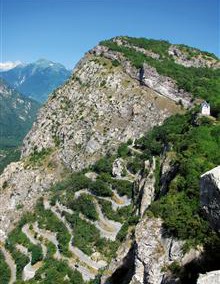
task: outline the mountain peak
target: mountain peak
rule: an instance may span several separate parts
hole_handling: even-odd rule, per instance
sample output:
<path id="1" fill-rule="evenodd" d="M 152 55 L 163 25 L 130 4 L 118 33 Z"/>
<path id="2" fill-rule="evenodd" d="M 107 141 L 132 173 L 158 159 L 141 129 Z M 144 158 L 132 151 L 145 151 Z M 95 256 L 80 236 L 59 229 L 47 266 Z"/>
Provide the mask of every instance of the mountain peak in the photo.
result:
<path id="1" fill-rule="evenodd" d="M 37 66 L 39 67 L 46 68 L 50 67 L 62 69 L 66 67 L 65 66 L 59 63 L 55 62 L 52 61 L 44 58 L 41 58 L 39 59 L 33 63 L 32 64 Z"/>
<path id="2" fill-rule="evenodd" d="M 55 64 L 55 63 L 49 60 L 44 58 L 41 58 L 39 59 L 32 64 L 42 65 L 45 64 L 50 65 L 51 64 Z"/>

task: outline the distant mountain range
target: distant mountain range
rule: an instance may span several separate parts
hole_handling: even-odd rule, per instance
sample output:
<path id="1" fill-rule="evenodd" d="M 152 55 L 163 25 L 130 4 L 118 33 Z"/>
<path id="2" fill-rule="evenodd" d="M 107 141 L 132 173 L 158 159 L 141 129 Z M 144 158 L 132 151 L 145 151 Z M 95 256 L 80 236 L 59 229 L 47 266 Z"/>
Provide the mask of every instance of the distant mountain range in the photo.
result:
<path id="1" fill-rule="evenodd" d="M 45 101 L 50 93 L 59 86 L 63 84 L 69 77 L 72 71 L 66 69 L 62 64 L 57 63 L 44 59 L 40 59 L 35 62 L 28 64 L 20 64 L 13 68 L 7 71 L 0 72 L 0 77 L 7 81 L 11 87 L 15 89 L 27 97 L 32 98 L 37 101 L 41 103 Z"/>

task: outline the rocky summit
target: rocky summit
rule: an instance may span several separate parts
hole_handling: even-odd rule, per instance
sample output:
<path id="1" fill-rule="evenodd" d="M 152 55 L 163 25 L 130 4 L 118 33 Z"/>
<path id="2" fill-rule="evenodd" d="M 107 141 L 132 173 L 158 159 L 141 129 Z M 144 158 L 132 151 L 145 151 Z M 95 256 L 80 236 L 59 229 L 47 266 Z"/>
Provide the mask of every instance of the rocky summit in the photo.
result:
<path id="1" fill-rule="evenodd" d="M 214 55 L 182 45 L 173 45 L 167 42 L 126 37 L 117 37 L 101 43 L 86 53 L 77 65 L 68 81 L 51 93 L 45 105 L 41 108 L 32 128 L 23 141 L 22 154 L 20 161 L 7 166 L 0 177 L 0 267 L 9 283 L 82 283 L 122 284 L 195 283 L 202 283 L 206 276 L 210 279 L 218 279 L 219 275 L 219 232 L 213 203 L 217 206 L 218 187 L 215 167 L 220 164 L 219 147 L 219 98 L 216 93 L 219 80 L 219 60 Z M 208 97 L 211 108 L 211 116 L 202 116 L 199 104 Z"/>

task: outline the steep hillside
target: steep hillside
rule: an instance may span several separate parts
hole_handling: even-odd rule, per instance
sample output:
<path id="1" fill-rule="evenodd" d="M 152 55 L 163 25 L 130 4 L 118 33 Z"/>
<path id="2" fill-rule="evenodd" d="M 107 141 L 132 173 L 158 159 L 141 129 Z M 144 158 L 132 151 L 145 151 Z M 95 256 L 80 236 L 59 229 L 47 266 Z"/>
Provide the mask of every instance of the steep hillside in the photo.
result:
<path id="1" fill-rule="evenodd" d="M 199 87 L 202 79 L 208 82 L 209 89 L 202 88 L 211 98 L 211 110 L 216 109 L 219 98 L 216 94 L 218 83 L 219 61 L 211 55 L 186 47 L 173 46 L 166 42 L 119 37 L 102 43 L 87 53 L 76 67 L 71 78 L 62 86 L 52 93 L 48 101 L 41 110 L 33 127 L 24 140 L 21 160 L 8 166 L 0 177 L 0 185 L 2 189 L 0 195 L 0 239 L 3 243 L 0 264 L 5 273 L 5 284 L 8 278 L 16 279 L 17 283 L 54 283 L 129 283 L 133 284 L 156 283 L 195 283 L 199 273 L 219 268 L 219 235 L 209 227 L 199 204 L 199 176 L 219 164 L 219 130 L 218 111 L 213 112 L 216 117 L 202 117 L 196 105 L 203 97 L 203 93 L 196 95 L 180 84 L 180 77 L 194 73 L 192 81 L 193 88 Z M 172 57 L 178 53 L 179 49 L 185 54 L 191 53 L 191 57 L 182 55 L 182 60 Z M 205 75 L 195 80 L 196 70 L 200 70 Z M 175 68 L 175 76 L 165 72 Z"/>
<path id="2" fill-rule="evenodd" d="M 24 158 L 34 152 L 39 152 L 44 148 L 52 148 L 57 147 L 59 157 L 66 166 L 75 170 L 80 169 L 94 162 L 104 154 L 117 148 L 118 143 L 124 142 L 130 138 L 136 138 L 153 126 L 161 123 L 168 116 L 173 113 L 180 111 L 181 107 L 171 100 L 144 86 L 140 86 L 140 81 L 130 76 L 120 65 L 114 67 L 114 62 L 104 56 L 96 55 L 91 51 L 82 59 L 74 71 L 72 76 L 66 84 L 55 91 L 50 97 L 47 103 L 41 110 L 36 123 L 29 134 L 25 139 L 22 154 Z"/>
<path id="3" fill-rule="evenodd" d="M 70 75 L 70 71 L 66 69 L 63 65 L 44 59 L 40 59 L 34 63 L 26 64 L 21 64 L 12 69 L 4 72 L 0 72 L 0 77 L 4 79 L 14 88 L 20 92 L 24 95 L 32 98 L 41 103 L 45 101 L 50 93 L 55 89 L 62 84 L 68 79 Z"/>
<path id="4" fill-rule="evenodd" d="M 37 111 L 40 105 L 35 101 L 25 97 L 21 95 L 17 92 L 8 86 L 6 82 L 1 79 L 0 82 L 0 145 L 0 163 L 1 161 L 0 172 L 8 162 L 20 155 L 17 149 L 16 149 L 18 145 L 20 145 L 24 137 L 27 133 L 31 127 L 36 117 Z"/>

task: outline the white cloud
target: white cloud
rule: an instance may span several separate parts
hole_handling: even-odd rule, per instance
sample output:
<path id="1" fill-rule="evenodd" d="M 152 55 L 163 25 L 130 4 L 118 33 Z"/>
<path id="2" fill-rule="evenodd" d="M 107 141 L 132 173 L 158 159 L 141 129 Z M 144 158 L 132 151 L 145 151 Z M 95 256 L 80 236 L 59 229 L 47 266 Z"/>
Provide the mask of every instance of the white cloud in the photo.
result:
<path id="1" fill-rule="evenodd" d="M 20 64 L 21 64 L 21 61 L 17 61 L 13 62 L 11 61 L 7 61 L 9 62 L 0 62 L 0 71 L 6 71 L 11 69 L 15 67 Z"/>

